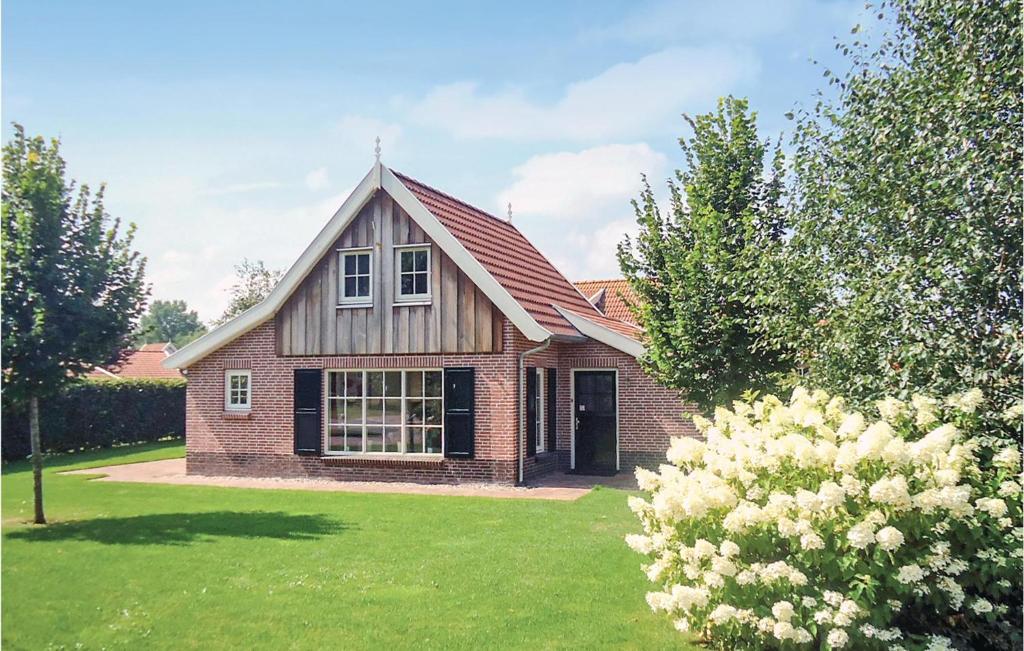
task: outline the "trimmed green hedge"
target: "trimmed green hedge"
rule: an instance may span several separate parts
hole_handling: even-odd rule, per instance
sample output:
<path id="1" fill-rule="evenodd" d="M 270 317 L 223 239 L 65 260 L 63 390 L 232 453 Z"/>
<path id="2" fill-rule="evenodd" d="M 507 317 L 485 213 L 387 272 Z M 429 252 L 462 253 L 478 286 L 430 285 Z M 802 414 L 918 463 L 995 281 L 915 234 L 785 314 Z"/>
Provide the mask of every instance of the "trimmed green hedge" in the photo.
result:
<path id="1" fill-rule="evenodd" d="M 41 439 L 44 451 L 53 453 L 114 446 L 120 444 L 150 442 L 169 437 L 183 437 L 185 432 L 185 380 L 111 380 L 107 381 L 82 381 L 71 385 L 55 398 L 40 402 Z M 27 409 L 10 407 L 5 399 L 2 406 L 2 458 L 6 461 L 24 459 L 30 452 Z"/>

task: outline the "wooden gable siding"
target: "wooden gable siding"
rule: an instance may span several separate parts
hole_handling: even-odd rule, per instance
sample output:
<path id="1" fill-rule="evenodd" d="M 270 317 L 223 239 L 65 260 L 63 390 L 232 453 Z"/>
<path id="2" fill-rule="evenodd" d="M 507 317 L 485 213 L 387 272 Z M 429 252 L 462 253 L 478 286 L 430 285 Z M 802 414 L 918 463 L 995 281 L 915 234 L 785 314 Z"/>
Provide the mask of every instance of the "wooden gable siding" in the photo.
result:
<path id="1" fill-rule="evenodd" d="M 337 240 L 330 250 L 276 314 L 277 350 L 279 356 L 502 352 L 502 314 L 457 266 L 387 194 L 379 192 L 363 209 Z M 431 300 L 429 305 L 395 305 L 395 245 L 429 243 L 431 247 Z M 338 307 L 339 285 L 339 249 L 372 246 L 372 308 Z"/>

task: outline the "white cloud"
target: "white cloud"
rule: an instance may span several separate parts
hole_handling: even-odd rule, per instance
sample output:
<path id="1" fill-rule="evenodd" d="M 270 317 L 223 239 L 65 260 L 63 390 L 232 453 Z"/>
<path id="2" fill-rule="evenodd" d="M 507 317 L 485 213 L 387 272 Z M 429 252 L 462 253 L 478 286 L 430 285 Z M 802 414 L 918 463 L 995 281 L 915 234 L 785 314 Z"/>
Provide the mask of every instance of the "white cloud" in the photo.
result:
<path id="1" fill-rule="evenodd" d="M 329 179 L 327 167 L 321 167 L 311 171 L 305 176 L 305 183 L 306 187 L 312 190 L 318 190 L 326 188 L 329 184 Z"/>
<path id="2" fill-rule="evenodd" d="M 364 152 L 367 157 L 374 151 L 376 137 L 381 139 L 382 158 L 387 158 L 395 153 L 404 131 L 400 125 L 386 122 L 378 119 L 354 114 L 349 114 L 344 116 L 331 126 L 331 135 L 344 147 L 352 150 L 351 155 L 358 156 Z"/>
<path id="3" fill-rule="evenodd" d="M 644 57 L 634 62 L 617 64 L 594 77 L 569 84 L 559 100 L 551 104 L 538 103 L 527 98 L 523 89 L 513 88 L 490 94 L 481 91 L 476 83 L 464 81 L 437 87 L 411 108 L 411 118 L 422 124 L 443 129 L 460 138 L 560 139 L 589 140 L 621 137 L 639 133 L 667 124 L 688 106 L 703 105 L 730 91 L 734 85 L 755 76 L 759 69 L 757 61 L 749 51 L 718 47 L 672 47 Z"/>
<path id="4" fill-rule="evenodd" d="M 512 171 L 518 179 L 498 195 L 497 201 L 500 207 L 512 202 L 513 214 L 538 215 L 554 219 L 591 219 L 607 214 L 609 210 L 628 208 L 629 200 L 637 195 L 641 187 L 641 174 L 647 174 L 655 183 L 663 174 L 668 159 L 645 143 L 598 146 L 577 152 L 561 152 L 534 156 Z"/>
<path id="5" fill-rule="evenodd" d="M 640 195 L 642 174 L 647 174 L 657 197 L 666 193 L 662 179 L 667 175 L 668 159 L 645 143 L 597 146 L 577 152 L 561 152 L 535 156 L 513 170 L 516 180 L 498 195 L 497 202 L 503 206 L 510 200 L 513 205 L 513 220 L 567 277 L 574 280 L 620 277 L 616 255 L 617 247 L 626 234 L 634 234 L 637 230 L 630 201 Z"/>

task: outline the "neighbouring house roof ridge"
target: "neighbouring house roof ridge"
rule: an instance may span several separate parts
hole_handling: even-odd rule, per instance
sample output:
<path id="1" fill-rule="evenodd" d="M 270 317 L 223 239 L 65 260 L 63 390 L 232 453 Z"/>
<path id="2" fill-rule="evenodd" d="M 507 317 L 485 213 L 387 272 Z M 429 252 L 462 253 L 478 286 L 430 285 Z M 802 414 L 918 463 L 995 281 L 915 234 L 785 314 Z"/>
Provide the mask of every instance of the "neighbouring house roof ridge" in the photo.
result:
<path id="1" fill-rule="evenodd" d="M 600 310 L 606 316 L 635 325 L 634 317 L 627 303 L 636 303 L 638 298 L 626 279 L 610 279 L 606 280 L 578 280 L 573 284 L 585 294 L 589 294 L 592 298 L 598 295 L 601 290 L 606 290 L 601 301 Z"/>
<path id="2" fill-rule="evenodd" d="M 96 367 L 85 376 L 94 379 L 123 379 L 128 378 L 151 379 L 166 379 L 181 378 L 182 374 L 176 369 L 169 369 L 161 365 L 163 360 L 176 350 L 170 342 L 156 342 L 144 344 L 133 350 L 122 359 L 115 363 L 106 367 Z"/>

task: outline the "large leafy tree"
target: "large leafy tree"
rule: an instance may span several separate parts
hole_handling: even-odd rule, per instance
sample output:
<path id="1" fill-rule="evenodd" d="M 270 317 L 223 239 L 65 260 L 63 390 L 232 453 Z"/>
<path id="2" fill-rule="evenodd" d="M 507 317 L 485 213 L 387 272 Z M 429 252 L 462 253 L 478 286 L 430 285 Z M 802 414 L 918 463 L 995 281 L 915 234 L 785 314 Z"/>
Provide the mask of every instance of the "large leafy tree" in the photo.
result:
<path id="1" fill-rule="evenodd" d="M 268 269 L 262 260 L 250 261 L 244 258 L 241 264 L 235 265 L 236 281 L 230 290 L 231 300 L 223 315 L 214 323 L 219 325 L 228 321 L 256 305 L 268 296 L 283 275 L 282 271 L 274 269 Z"/>
<path id="2" fill-rule="evenodd" d="M 206 333 L 206 328 L 199 319 L 197 312 L 189 309 L 185 301 L 181 300 L 173 300 L 169 301 L 155 300 L 141 320 L 137 332 L 137 344 L 160 342 L 170 342 L 179 348 Z"/>
<path id="3" fill-rule="evenodd" d="M 58 141 L 26 137 L 23 128 L 15 123 L 13 137 L 3 148 L 2 233 L 2 317 L 3 395 L 6 404 L 28 406 L 35 493 L 35 522 L 45 523 L 41 481 L 42 461 L 39 426 L 39 404 L 74 379 L 75 375 L 111 361 L 130 344 L 132 331 L 148 292 L 143 280 L 145 261 L 132 247 L 134 224 L 120 235 L 120 220 L 109 217 L 104 208 L 102 187 L 96 194 L 65 179 L 65 164 L 60 154 Z"/>
<path id="4" fill-rule="evenodd" d="M 662 382 L 685 392 L 688 398 L 706 410 L 740 396 L 745 390 L 772 387 L 778 375 L 790 367 L 783 348 L 766 347 L 758 334 L 758 288 L 784 232 L 782 197 L 783 158 L 778 145 L 769 153 L 769 144 L 758 137 L 755 113 L 750 111 L 746 99 L 722 98 L 714 112 L 687 119 L 694 136 L 680 139 L 686 165 L 669 184 L 671 199 L 669 215 L 663 215 L 648 183 L 634 206 L 640 230 L 636 238 L 626 238 L 618 253 L 621 270 L 640 300 L 632 307 L 647 336 L 648 352 L 642 363 Z"/>
<path id="5" fill-rule="evenodd" d="M 839 46 L 852 63 L 849 73 L 833 80 L 834 97 L 800 113 L 794 141 L 795 223 L 779 282 L 770 283 L 772 307 L 764 326 L 776 341 L 796 347 L 800 363 L 814 384 L 863 402 L 888 394 L 907 396 L 918 390 L 945 396 L 977 385 L 993 402 L 984 413 L 997 413 L 1021 396 L 1022 259 L 1022 51 L 1021 4 L 1018 0 L 955 2 L 944 0 L 894 0 L 884 3 L 872 38 Z"/>

